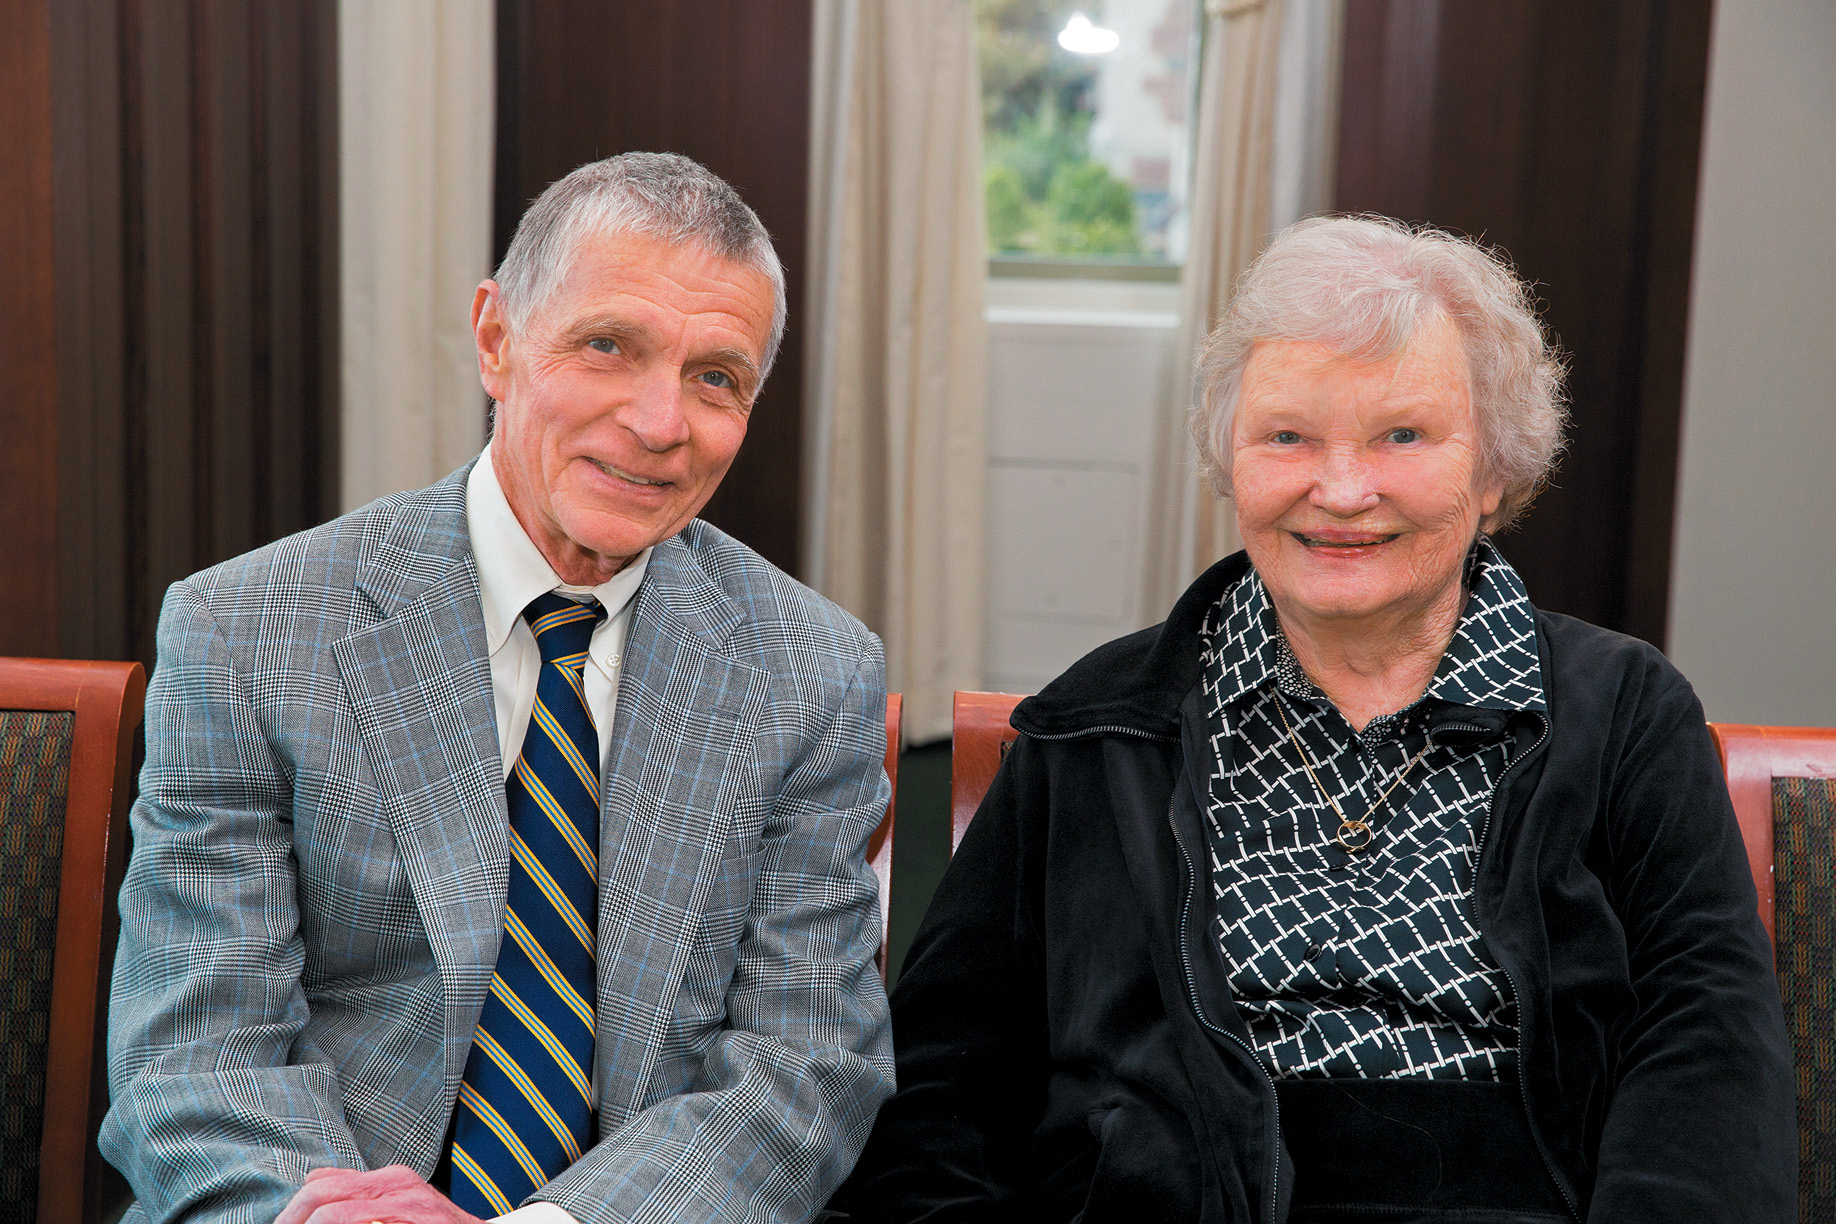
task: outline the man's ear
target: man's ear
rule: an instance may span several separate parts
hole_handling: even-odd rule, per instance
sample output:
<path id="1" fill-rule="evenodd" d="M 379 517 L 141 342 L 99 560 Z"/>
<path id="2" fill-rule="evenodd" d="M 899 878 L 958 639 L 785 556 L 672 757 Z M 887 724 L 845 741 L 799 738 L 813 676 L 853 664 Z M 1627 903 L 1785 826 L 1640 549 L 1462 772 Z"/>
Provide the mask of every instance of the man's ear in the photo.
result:
<path id="1" fill-rule="evenodd" d="M 510 383 L 510 352 L 512 337 L 509 323 L 505 315 L 501 288 L 495 281 L 486 279 L 475 292 L 471 315 L 481 382 L 486 393 L 494 400 L 501 402 L 505 399 Z"/>

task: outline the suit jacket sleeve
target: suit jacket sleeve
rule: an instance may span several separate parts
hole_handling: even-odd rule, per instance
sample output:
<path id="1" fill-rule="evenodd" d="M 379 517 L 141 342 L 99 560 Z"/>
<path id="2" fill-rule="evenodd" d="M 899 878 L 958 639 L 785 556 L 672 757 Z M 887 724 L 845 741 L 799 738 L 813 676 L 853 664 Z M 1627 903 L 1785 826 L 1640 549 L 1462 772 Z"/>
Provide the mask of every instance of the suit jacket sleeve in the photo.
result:
<path id="1" fill-rule="evenodd" d="M 876 881 L 865 862 L 866 842 L 884 814 L 890 790 L 880 763 L 885 748 L 883 663 L 878 641 L 866 634 L 839 702 L 788 770 L 764 823 L 744 929 L 725 996 L 726 1023 L 703 1054 L 694 1083 L 643 1108 L 535 1196 L 563 1207 L 585 1224 L 625 1221 L 808 1220 L 854 1164 L 880 1103 L 892 1092 L 892 1057 L 885 996 L 873 959 L 880 937 Z"/>
<path id="2" fill-rule="evenodd" d="M 145 766 L 131 820 L 134 850 L 120 898 L 122 919 L 109 1022 L 109 1063 L 112 1105 L 99 1137 L 102 1153 L 128 1176 L 140 1204 L 155 1221 L 270 1221 L 312 1167 L 363 1165 L 344 1114 L 337 1071 L 299 1038 L 308 1013 L 301 980 L 303 959 L 291 834 L 292 783 L 259 723 L 251 694 L 211 613 L 185 582 L 170 590 L 158 627 L 158 662 L 148 693 Z"/>

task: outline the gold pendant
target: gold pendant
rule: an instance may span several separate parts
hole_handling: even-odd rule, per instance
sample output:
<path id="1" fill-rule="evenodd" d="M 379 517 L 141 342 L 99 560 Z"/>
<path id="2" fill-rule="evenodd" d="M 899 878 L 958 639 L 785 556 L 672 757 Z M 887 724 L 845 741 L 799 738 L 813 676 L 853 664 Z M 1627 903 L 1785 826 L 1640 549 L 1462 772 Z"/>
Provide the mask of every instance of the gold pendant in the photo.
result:
<path id="1" fill-rule="evenodd" d="M 1374 829 L 1365 819 L 1342 818 L 1342 823 L 1335 837 L 1336 843 L 1348 853 L 1355 854 L 1365 850 L 1374 840 Z"/>

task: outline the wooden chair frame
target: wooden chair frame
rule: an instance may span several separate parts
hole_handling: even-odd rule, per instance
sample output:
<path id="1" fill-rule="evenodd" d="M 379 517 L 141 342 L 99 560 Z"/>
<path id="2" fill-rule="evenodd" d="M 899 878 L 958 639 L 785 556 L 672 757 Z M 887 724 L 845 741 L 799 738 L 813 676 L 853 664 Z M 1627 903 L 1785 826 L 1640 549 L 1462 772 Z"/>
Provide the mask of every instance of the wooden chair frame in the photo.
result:
<path id="1" fill-rule="evenodd" d="M 1014 707 L 1024 699 L 1023 695 L 958 690 L 953 699 L 953 737 L 951 771 L 951 855 L 955 853 L 1008 748 L 1018 735 L 1009 722 Z"/>
<path id="2" fill-rule="evenodd" d="M 38 1212 L 38 1224 L 95 1224 L 102 1214 L 102 1163 L 94 1140 L 107 1103 L 105 1060 L 106 1001 L 118 929 L 116 902 L 124 865 L 129 779 L 135 732 L 143 718 L 146 678 L 140 663 L 0 658 L 0 710 L 68 711 L 74 714 L 61 867 L 44 1101 Z"/>
<path id="3" fill-rule="evenodd" d="M 1773 779 L 1779 777 L 1836 778 L 1836 729 L 1710 723 L 1710 728 L 1719 752 L 1759 897 L 1760 915 L 1769 937 L 1775 938 L 1774 827 Z"/>

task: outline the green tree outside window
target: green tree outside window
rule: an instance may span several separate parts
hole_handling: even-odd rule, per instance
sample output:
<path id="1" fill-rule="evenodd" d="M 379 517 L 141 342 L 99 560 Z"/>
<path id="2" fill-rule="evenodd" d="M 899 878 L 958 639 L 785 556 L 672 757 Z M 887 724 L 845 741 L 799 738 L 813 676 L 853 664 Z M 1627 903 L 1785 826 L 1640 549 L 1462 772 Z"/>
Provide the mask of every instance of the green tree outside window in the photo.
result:
<path id="1" fill-rule="evenodd" d="M 1079 5 L 1048 0 L 977 0 L 978 36 L 985 123 L 984 179 L 990 252 L 1072 257 L 1138 255 L 1143 249 L 1132 188 L 1088 153 L 1097 68 L 1089 59 L 1059 50 L 1055 36 Z"/>

